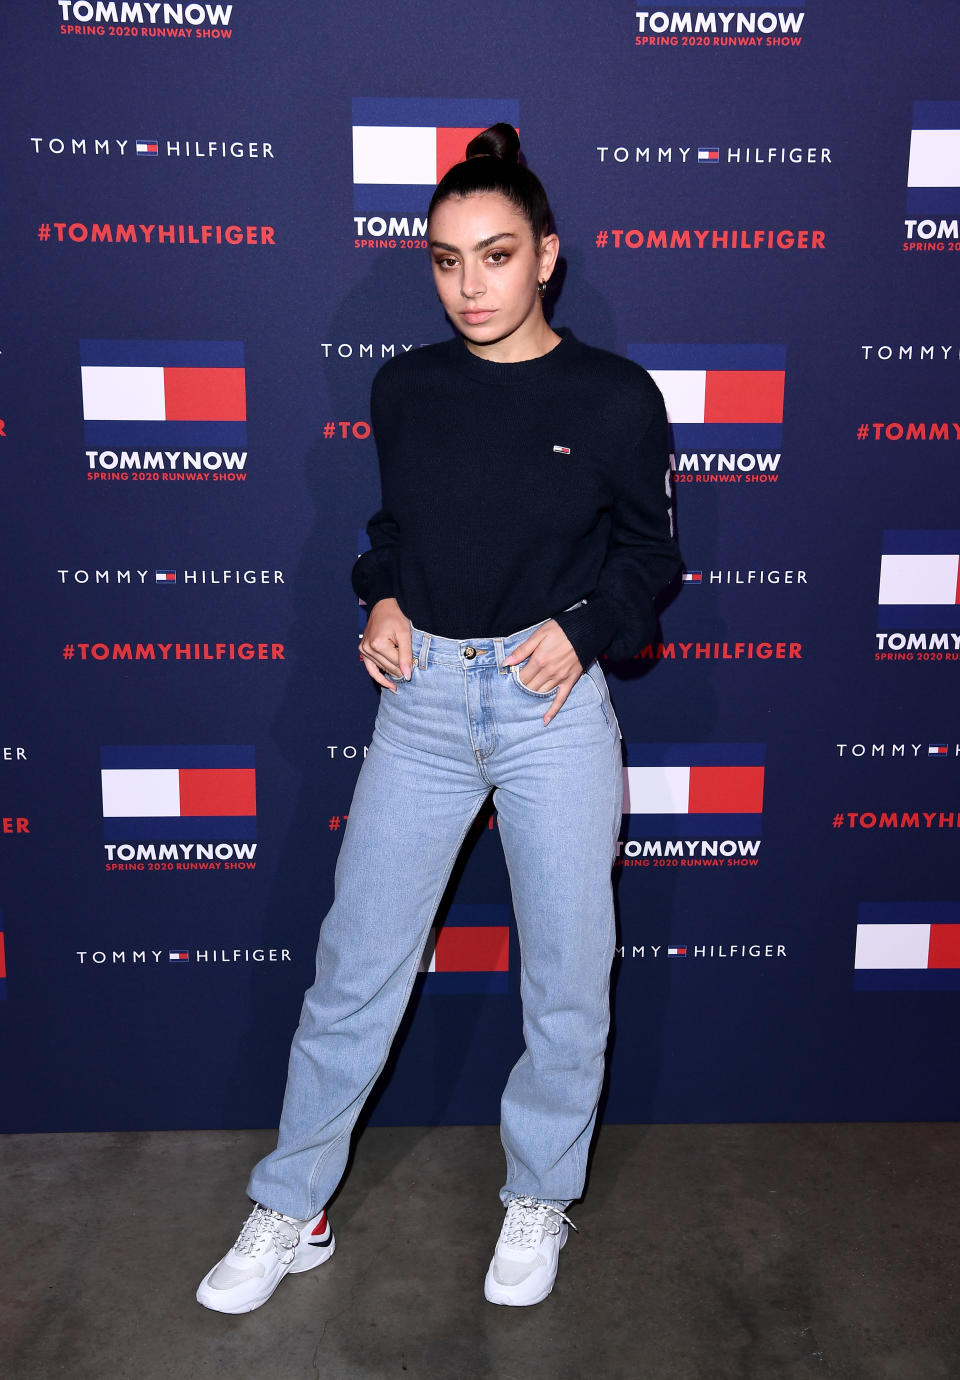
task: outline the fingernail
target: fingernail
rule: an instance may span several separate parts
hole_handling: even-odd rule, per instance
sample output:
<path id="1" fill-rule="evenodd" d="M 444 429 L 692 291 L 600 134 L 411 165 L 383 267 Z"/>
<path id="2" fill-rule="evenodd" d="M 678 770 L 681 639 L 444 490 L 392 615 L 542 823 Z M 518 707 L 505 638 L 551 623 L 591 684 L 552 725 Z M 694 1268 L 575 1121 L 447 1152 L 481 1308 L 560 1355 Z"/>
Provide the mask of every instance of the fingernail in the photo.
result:
<path id="1" fill-rule="evenodd" d="M 402 662 L 401 667 L 404 681 L 408 681 L 412 679 L 412 667 L 408 664 Z"/>

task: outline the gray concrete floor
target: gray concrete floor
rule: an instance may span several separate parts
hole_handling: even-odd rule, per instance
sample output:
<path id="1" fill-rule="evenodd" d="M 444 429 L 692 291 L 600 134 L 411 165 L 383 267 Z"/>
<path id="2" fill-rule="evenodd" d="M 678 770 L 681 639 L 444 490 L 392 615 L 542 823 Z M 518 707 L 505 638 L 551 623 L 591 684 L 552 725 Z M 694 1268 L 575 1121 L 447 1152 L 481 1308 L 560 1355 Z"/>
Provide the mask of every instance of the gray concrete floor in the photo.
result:
<path id="1" fill-rule="evenodd" d="M 315 1380 L 530 1380 L 628 1377 L 632 1380 L 798 1380 L 810 1376 L 874 1380 L 958 1380 L 960 1371 L 957 1179 L 960 1172 L 960 1125 L 858 1125 L 605 1127 L 598 1138 L 586 1197 L 571 1213 L 581 1232 L 570 1236 L 552 1297 L 530 1309 L 497 1308 L 483 1301 L 482 1278 L 502 1219 L 497 1198 L 502 1164 L 496 1128 L 368 1129 L 360 1137 L 352 1167 L 330 1211 L 339 1245 L 332 1261 L 303 1276 L 287 1278 L 262 1310 L 234 1318 L 207 1312 L 193 1300 L 199 1278 L 233 1241 L 249 1207 L 242 1191 L 248 1166 L 273 1144 L 267 1131 L 9 1136 L 0 1141 L 0 1161 L 8 1208 L 0 1253 L 0 1373 L 9 1380 L 69 1376 L 73 1380 Z"/>

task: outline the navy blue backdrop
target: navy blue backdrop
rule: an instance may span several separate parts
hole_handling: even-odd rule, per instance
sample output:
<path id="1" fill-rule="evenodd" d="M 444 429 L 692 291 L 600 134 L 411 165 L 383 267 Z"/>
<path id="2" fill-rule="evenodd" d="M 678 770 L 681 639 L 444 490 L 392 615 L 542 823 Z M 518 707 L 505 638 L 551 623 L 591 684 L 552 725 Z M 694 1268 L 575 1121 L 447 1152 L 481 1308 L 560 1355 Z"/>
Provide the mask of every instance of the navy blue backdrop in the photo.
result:
<path id="1" fill-rule="evenodd" d="M 555 2 L 481 15 L 472 5 L 317 6 L 302 0 L 243 0 L 221 5 L 12 0 L 5 8 L 3 247 L 8 268 L 0 352 L 5 611 L 0 695 L 4 1129 L 19 1130 L 275 1125 L 286 1060 L 377 695 L 355 655 L 359 617 L 348 573 L 379 495 L 368 388 L 382 358 L 446 336 L 421 239 L 430 185 L 475 127 L 510 118 L 552 198 L 564 257 L 550 306 L 554 324 L 643 362 L 661 383 L 672 419 L 677 522 L 688 575 L 662 615 L 662 640 L 608 673 L 626 741 L 629 802 L 616 874 L 620 931 L 607 1120 L 945 1119 L 958 1113 L 944 1055 L 958 1036 L 960 896 L 956 888 L 960 521 L 955 477 L 960 438 L 955 282 L 960 261 L 960 123 L 956 7 L 947 0 L 823 0 L 771 10 Z M 520 1050 L 518 959 L 495 817 L 483 815 L 468 843 L 373 1118 L 382 1123 L 495 1121 L 504 1076 Z"/>

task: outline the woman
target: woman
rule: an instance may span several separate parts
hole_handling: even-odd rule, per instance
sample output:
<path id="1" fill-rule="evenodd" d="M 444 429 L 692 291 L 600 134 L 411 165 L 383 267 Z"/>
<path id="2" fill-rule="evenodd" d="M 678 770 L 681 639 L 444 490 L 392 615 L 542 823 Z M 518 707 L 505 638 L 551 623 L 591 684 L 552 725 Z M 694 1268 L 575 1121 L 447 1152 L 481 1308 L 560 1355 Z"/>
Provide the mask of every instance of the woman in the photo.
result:
<path id="1" fill-rule="evenodd" d="M 560 247 L 542 185 L 518 160 L 519 140 L 510 125 L 497 125 L 477 136 L 436 188 L 427 220 L 437 295 L 459 336 L 387 362 L 373 382 L 372 415 L 381 466 L 383 505 L 368 526 L 372 549 L 358 560 L 352 582 L 370 610 L 360 649 L 368 674 L 383 688 L 373 740 L 360 774 L 337 867 L 334 905 L 321 926 L 316 983 L 307 993 L 293 1045 L 277 1149 L 254 1168 L 247 1191 L 256 1204 L 235 1246 L 203 1280 L 197 1299 L 218 1312 L 244 1312 L 263 1304 L 286 1273 L 305 1271 L 329 1258 L 335 1245 L 324 1207 L 344 1171 L 352 1126 L 383 1065 L 408 1000 L 431 923 L 463 840 L 491 789 L 509 871 L 521 951 L 525 1048 L 503 1093 L 501 1132 L 507 1166 L 504 1222 L 485 1281 L 486 1299 L 511 1306 L 537 1303 L 551 1291 L 568 1222 L 564 1209 L 581 1194 L 603 1076 L 614 936 L 611 869 L 621 818 L 621 738 L 597 656 L 629 656 L 656 631 L 653 599 L 679 569 L 666 495 L 666 421 L 661 397 L 642 368 L 553 331 L 542 313 L 542 297 Z"/>

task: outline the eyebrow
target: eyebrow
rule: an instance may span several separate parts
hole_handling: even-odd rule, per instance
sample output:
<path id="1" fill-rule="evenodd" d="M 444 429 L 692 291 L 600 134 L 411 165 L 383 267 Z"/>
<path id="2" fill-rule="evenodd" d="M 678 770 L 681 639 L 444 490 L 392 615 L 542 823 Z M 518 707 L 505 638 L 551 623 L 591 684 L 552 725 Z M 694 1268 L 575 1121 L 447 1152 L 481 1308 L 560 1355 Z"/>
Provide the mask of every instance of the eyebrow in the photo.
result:
<path id="1" fill-rule="evenodd" d="M 518 236 L 513 232 L 499 232 L 479 241 L 473 246 L 474 252 L 479 252 L 489 247 L 497 241 L 505 238 L 517 240 Z M 460 252 L 457 246 L 434 240 L 430 240 L 430 247 L 453 252 Z"/>

